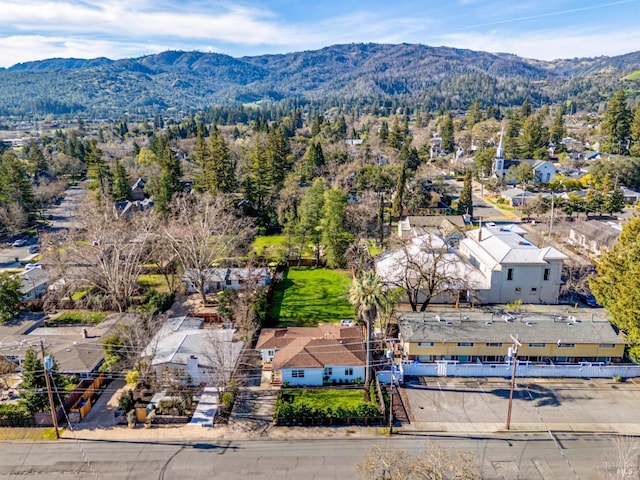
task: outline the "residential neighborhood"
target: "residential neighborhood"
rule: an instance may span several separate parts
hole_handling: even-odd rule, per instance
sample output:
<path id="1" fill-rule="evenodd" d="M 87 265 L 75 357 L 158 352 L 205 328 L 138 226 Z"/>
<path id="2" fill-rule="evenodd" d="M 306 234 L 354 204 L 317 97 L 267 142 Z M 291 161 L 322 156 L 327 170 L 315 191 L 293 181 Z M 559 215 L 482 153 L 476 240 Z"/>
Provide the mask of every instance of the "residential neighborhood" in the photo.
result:
<path id="1" fill-rule="evenodd" d="M 594 442 L 611 455 L 627 437 L 639 435 L 640 322 L 638 310 L 640 223 L 636 208 L 640 197 L 640 109 L 635 96 L 622 89 L 603 95 L 597 110 L 527 97 L 512 105 L 473 103 L 433 109 L 374 101 L 337 106 L 243 102 L 192 112 L 132 111 L 116 120 L 66 115 L 63 122 L 27 123 L 7 115 L 0 132 L 0 434 L 63 444 L 71 440 L 102 453 L 121 443 L 125 456 L 139 445 L 181 447 L 189 460 L 168 458 L 167 476 L 178 477 L 198 463 L 189 453 L 239 455 L 257 471 L 271 461 L 268 452 L 309 450 L 323 459 L 361 448 L 352 463 L 363 471 L 403 447 L 411 468 L 427 468 L 414 459 L 442 454 L 446 465 L 466 465 L 483 445 L 488 452 L 470 476 L 443 475 L 437 478 L 566 478 L 565 444 L 587 457 L 596 478 L 606 478 L 613 469 L 581 443 Z M 420 454 L 413 443 L 423 437 L 437 443 Z M 396 477 L 363 473 L 364 478 L 423 478 L 414 472 Z M 105 470 L 86 461 L 77 470 L 85 474 Z M 537 451 L 518 464 L 511 452 Z M 629 129 L 623 138 L 612 125 L 618 120 Z M 473 452 L 457 455 L 456 442 Z M 344 446 L 353 437 L 365 447 Z M 151 475 L 165 478 L 155 462 Z"/>

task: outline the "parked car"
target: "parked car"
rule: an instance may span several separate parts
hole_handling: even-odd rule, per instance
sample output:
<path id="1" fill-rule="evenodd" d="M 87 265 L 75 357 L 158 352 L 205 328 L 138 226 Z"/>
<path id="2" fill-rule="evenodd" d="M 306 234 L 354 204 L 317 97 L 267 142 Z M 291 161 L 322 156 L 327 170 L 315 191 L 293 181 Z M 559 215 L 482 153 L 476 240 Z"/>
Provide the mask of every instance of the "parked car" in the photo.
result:
<path id="1" fill-rule="evenodd" d="M 42 269 L 42 264 L 38 263 L 27 263 L 25 266 L 25 270 L 30 271 L 28 270 L 38 269 Z"/>
<path id="2" fill-rule="evenodd" d="M 19 239 L 15 241 L 14 241 L 12 245 L 14 247 L 22 247 L 26 245 L 27 244 L 27 240 L 25 239 Z"/>
<path id="3" fill-rule="evenodd" d="M 39 252 L 39 250 L 40 250 L 38 245 L 33 245 L 29 247 L 28 251 L 30 254 L 34 254 Z"/>
<path id="4" fill-rule="evenodd" d="M 591 307 L 597 307 L 599 306 L 595 297 L 591 294 L 586 293 L 583 293 L 579 294 L 579 299 L 588 306 Z"/>

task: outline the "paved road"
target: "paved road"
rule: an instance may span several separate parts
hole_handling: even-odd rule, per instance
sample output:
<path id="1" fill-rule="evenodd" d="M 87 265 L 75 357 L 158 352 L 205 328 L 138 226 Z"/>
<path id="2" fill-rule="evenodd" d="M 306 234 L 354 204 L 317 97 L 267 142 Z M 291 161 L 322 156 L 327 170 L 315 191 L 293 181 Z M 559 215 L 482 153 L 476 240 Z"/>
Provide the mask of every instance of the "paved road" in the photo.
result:
<path id="1" fill-rule="evenodd" d="M 49 231 L 57 232 L 75 227 L 75 210 L 81 203 L 86 196 L 87 190 L 81 185 L 75 185 L 66 190 L 64 198 L 59 205 L 53 206 L 44 211 L 44 215 L 47 220 L 49 227 Z M 0 269 L 12 269 L 21 267 L 21 262 L 25 262 L 30 260 L 36 255 L 30 254 L 28 250 L 30 246 L 37 245 L 38 239 L 35 237 L 30 238 L 24 235 L 23 238 L 27 239 L 27 244 L 22 247 L 13 247 L 9 244 L 0 244 Z"/>
<path id="2" fill-rule="evenodd" d="M 429 441 L 451 451 L 458 449 L 468 450 L 475 454 L 482 465 L 483 478 L 492 479 L 552 480 L 561 479 L 601 479 L 616 468 L 611 440 L 606 437 L 559 435 L 554 438 L 541 434 L 537 435 L 491 436 L 477 438 L 400 436 L 390 438 L 311 439 L 273 440 L 218 440 L 193 442 L 183 441 L 157 443 L 122 441 L 81 441 L 67 440 L 43 443 L 0 443 L 0 479 L 88 479 L 92 478 L 113 479 L 210 479 L 250 478 L 254 480 L 291 479 L 315 480 L 355 478 L 354 465 L 360 461 L 371 447 L 380 443 L 399 448 L 415 454 L 427 447 Z M 637 478 L 637 463 L 628 469 L 636 475 L 624 478 Z"/>

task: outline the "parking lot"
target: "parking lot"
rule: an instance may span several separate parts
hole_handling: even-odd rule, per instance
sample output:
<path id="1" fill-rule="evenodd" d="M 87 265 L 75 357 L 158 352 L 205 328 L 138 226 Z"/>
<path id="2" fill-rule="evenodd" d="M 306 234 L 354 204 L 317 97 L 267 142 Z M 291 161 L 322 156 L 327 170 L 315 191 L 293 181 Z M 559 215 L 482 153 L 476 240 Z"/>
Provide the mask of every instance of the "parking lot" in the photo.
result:
<path id="1" fill-rule="evenodd" d="M 519 379 L 514 390 L 511 423 L 512 430 L 544 430 L 613 432 L 629 434 L 640 434 L 640 411 L 636 408 L 640 397 L 640 386 L 631 380 L 620 384 L 611 379 Z M 466 431 L 493 432 L 503 430 L 506 422 L 509 393 L 509 380 L 501 378 L 468 378 L 423 377 L 409 379 L 404 388 L 411 412 L 413 428 L 434 431 Z"/>

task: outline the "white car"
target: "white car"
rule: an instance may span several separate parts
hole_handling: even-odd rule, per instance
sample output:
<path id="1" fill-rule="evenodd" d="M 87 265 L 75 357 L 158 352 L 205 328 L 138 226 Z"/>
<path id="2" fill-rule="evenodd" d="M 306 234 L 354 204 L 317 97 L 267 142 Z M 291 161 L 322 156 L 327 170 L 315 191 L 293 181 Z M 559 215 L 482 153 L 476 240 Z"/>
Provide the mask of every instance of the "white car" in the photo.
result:
<path id="1" fill-rule="evenodd" d="M 14 247 L 22 247 L 26 245 L 27 244 L 27 240 L 23 239 L 19 239 L 15 241 L 14 241 L 12 245 Z"/>
<path id="2" fill-rule="evenodd" d="M 42 264 L 38 263 L 29 263 L 25 265 L 25 270 L 27 271 L 35 269 L 42 269 Z"/>

